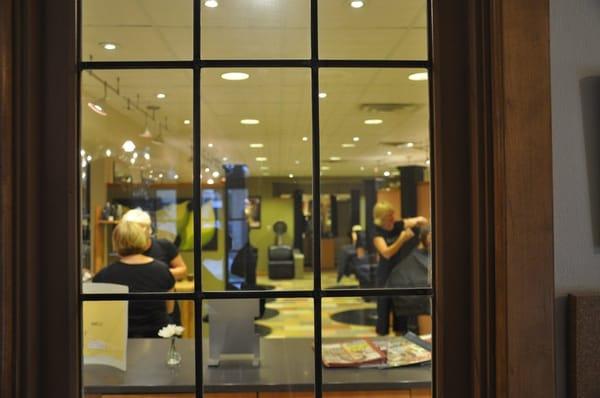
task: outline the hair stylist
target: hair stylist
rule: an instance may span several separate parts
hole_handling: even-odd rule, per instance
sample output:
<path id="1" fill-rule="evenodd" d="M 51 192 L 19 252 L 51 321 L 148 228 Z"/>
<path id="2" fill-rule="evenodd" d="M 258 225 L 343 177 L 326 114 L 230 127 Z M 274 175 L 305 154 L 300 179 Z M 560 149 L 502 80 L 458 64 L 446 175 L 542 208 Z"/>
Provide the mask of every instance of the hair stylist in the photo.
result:
<path id="1" fill-rule="evenodd" d="M 373 209 L 374 222 L 376 226 L 373 243 L 378 253 L 379 261 L 376 273 L 376 287 L 381 288 L 385 287 L 389 276 L 393 268 L 412 252 L 419 245 L 419 228 L 427 224 L 427 219 L 423 217 L 406 218 L 398 221 L 394 220 L 394 210 L 388 202 L 378 202 Z M 387 335 L 389 331 L 389 319 L 393 304 L 391 297 L 379 297 L 377 301 L 377 316 L 376 332 L 380 335 Z M 393 330 L 399 332 L 405 332 L 407 328 L 407 321 L 405 317 L 400 318 L 394 315 Z"/>

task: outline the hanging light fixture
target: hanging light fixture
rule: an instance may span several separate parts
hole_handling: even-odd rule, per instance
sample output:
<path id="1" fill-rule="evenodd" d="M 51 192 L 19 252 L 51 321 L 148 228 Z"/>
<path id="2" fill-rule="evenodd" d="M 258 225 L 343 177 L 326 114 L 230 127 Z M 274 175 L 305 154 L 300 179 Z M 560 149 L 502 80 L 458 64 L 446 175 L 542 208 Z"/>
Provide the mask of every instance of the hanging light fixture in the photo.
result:
<path id="1" fill-rule="evenodd" d="M 162 134 L 162 125 L 159 121 L 158 129 L 159 128 L 158 133 L 155 137 L 154 135 L 151 142 L 157 145 L 161 145 L 164 144 L 164 140 Z"/>
<path id="2" fill-rule="evenodd" d="M 145 118 L 145 127 L 143 133 L 140 134 L 141 137 L 146 138 L 152 138 L 152 134 L 149 128 L 148 121 L 148 116 L 146 113 Z"/>
<path id="3" fill-rule="evenodd" d="M 102 116 L 107 116 L 106 108 L 107 88 L 107 82 L 104 82 L 104 96 L 101 98 L 94 100 L 88 102 L 87 104 L 90 109 L 94 112 Z"/>

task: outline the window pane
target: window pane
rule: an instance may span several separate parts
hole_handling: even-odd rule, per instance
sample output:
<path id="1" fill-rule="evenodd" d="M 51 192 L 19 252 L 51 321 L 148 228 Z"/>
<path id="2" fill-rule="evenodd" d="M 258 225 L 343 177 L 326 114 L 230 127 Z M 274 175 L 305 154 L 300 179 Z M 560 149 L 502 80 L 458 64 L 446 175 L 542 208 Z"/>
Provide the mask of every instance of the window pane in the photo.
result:
<path id="1" fill-rule="evenodd" d="M 195 393 L 195 349 L 193 331 L 194 302 L 178 300 L 177 304 L 180 310 L 180 318 L 166 317 L 165 301 L 113 301 L 87 301 L 83 303 L 83 384 L 84 396 L 92 397 L 111 394 L 125 394 L 154 395 L 174 393 Z M 161 338 L 158 333 L 165 323 L 179 324 L 185 327 L 180 338 Z M 84 292 L 112 291 L 105 285 L 93 284 L 84 284 Z M 158 313 L 156 306 L 163 305 L 163 315 Z M 173 344 L 174 351 L 169 350 Z"/>
<path id="2" fill-rule="evenodd" d="M 202 217 L 203 248 L 202 255 L 204 290 L 271 289 L 295 290 L 312 288 L 312 254 L 310 222 L 311 178 L 311 138 L 310 69 L 214 69 L 202 69 L 201 110 Z M 233 81 L 223 79 L 230 73 L 242 74 L 248 79 Z"/>
<path id="3" fill-rule="evenodd" d="M 178 60 L 191 59 L 193 52 L 193 0 L 138 0 L 82 0 L 82 60 L 107 61 L 138 60 Z"/>
<path id="4" fill-rule="evenodd" d="M 322 0 L 319 3 L 319 57 L 325 59 L 384 59 L 407 60 L 422 60 L 427 59 L 427 2 L 423 0 L 356 0 L 352 1 Z"/>
<path id="5" fill-rule="evenodd" d="M 131 291 L 193 290 L 193 236 L 192 187 L 192 128 L 184 122 L 191 119 L 192 111 L 191 71 L 171 70 L 121 70 L 117 71 L 88 71 L 82 73 L 81 116 L 81 146 L 82 184 L 85 194 L 82 198 L 83 235 L 82 279 L 128 285 Z M 140 228 L 127 229 L 121 225 L 123 217 L 140 224 L 145 235 L 140 238 Z M 166 271 L 160 269 L 165 264 L 170 268 Z M 138 207 L 141 211 L 127 212 Z M 144 268 L 134 264 L 144 263 Z M 116 233 L 120 234 L 113 242 Z"/>
<path id="6" fill-rule="evenodd" d="M 314 328 L 313 303 L 311 299 L 281 299 L 271 300 L 247 299 L 229 299 L 225 300 L 207 300 L 204 307 L 205 319 L 203 335 L 209 337 L 205 340 L 204 359 L 204 393 L 241 393 L 263 397 L 312 397 L 314 389 L 314 377 L 313 332 Z"/>
<path id="7" fill-rule="evenodd" d="M 304 0 L 227 0 L 225 1 L 203 1 L 201 13 L 201 58 L 208 59 L 305 59 L 310 58 L 310 0 Z"/>
<path id="8" fill-rule="evenodd" d="M 322 354 L 324 363 L 323 374 L 323 389 L 335 396 L 337 390 L 352 390 L 363 396 L 386 396 L 402 398 L 431 396 L 431 319 L 427 312 L 406 305 L 407 301 L 413 304 L 420 301 L 423 306 L 429 306 L 429 297 L 397 297 L 362 298 L 358 297 L 330 298 L 323 299 L 323 349 Z M 382 325 L 377 315 L 387 308 L 387 325 Z M 388 336 L 378 336 L 376 326 L 383 332 L 382 326 L 388 326 Z"/>
<path id="9" fill-rule="evenodd" d="M 321 242 L 322 284 L 324 288 L 357 287 L 365 288 L 380 287 L 423 287 L 428 285 L 429 277 L 428 247 L 422 246 L 424 266 L 418 280 L 410 279 L 410 285 L 401 277 L 397 283 L 390 277 L 392 268 L 400 264 L 420 243 L 419 236 L 427 231 L 429 215 L 429 125 L 427 71 L 417 69 L 328 69 L 320 69 L 321 179 Z M 383 258 L 373 244 L 375 236 L 381 231 L 376 225 L 374 210 L 377 203 L 393 212 L 386 233 L 386 246 L 391 246 L 405 227 L 392 221 L 419 216 L 426 218 L 413 231 L 415 236 L 396 250 L 390 260 Z M 416 261 L 413 255 L 407 261 Z"/>

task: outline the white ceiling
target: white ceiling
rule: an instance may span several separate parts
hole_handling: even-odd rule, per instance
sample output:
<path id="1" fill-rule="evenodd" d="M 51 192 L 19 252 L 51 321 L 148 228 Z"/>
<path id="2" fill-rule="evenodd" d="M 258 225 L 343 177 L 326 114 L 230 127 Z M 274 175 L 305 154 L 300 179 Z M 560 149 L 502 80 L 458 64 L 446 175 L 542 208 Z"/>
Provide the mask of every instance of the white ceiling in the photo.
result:
<path id="1" fill-rule="evenodd" d="M 427 82 L 408 81 L 408 75 L 418 71 L 406 69 L 320 69 L 320 88 L 329 96 L 320 100 L 321 156 L 325 175 L 380 175 L 384 170 L 407 164 L 423 164 L 428 157 L 428 99 Z M 250 74 L 250 79 L 242 81 L 224 81 L 220 75 L 233 69 L 203 69 L 201 79 L 202 158 L 213 168 L 225 156 L 229 162 L 248 164 L 252 175 L 310 175 L 311 144 L 301 140 L 311 134 L 310 69 L 237 69 Z M 91 112 L 86 105 L 88 101 L 103 97 L 103 84 L 84 72 L 82 80 L 82 143 L 85 150 L 99 157 L 107 147 L 116 152 L 125 139 L 132 139 L 140 149 L 146 148 L 152 155 L 151 162 L 136 162 L 135 169 L 147 163 L 148 168 L 175 170 L 185 180 L 191 179 L 191 158 L 192 126 L 183 124 L 183 119 L 192 119 L 192 73 L 188 70 L 129 70 L 125 71 L 94 71 L 95 75 L 116 87 L 119 78 L 120 97 L 108 90 L 108 116 L 104 117 Z M 86 60 L 91 53 L 94 60 L 158 60 L 191 58 L 192 38 L 191 1 L 131 0 L 85 0 L 83 8 L 83 53 Z M 309 58 L 309 0 L 220 0 L 217 9 L 202 8 L 202 53 L 204 58 Z M 426 56 L 425 1 L 367 0 L 364 9 L 351 9 L 346 0 L 320 0 L 320 52 L 322 58 L 387 59 L 422 59 Z M 145 119 L 142 113 L 127 108 L 126 96 L 144 109 L 149 105 L 158 105 L 157 118 L 163 124 L 168 117 L 168 130 L 163 128 L 164 145 L 156 145 L 138 135 L 144 130 Z M 389 112 L 360 108 L 364 104 L 396 104 L 400 109 Z M 382 142 L 415 142 L 414 148 L 384 146 Z M 111 53 L 101 48 L 99 42 L 117 42 L 119 48 Z M 261 123 L 255 126 L 240 125 L 242 118 L 260 119 Z M 384 120 L 382 125 L 368 126 L 362 122 L 368 118 L 376 118 Z M 265 148 L 251 149 L 249 143 L 263 143 Z M 260 163 L 254 159 L 258 156 L 268 157 L 268 162 Z M 342 157 L 340 162 L 327 162 L 330 156 Z M 167 98 L 160 100 L 155 97 L 158 92 L 166 93 Z M 354 143 L 356 148 L 341 148 L 344 143 Z M 159 128 L 150 121 L 151 131 L 155 134 Z M 356 135 L 361 141 L 351 141 Z"/>

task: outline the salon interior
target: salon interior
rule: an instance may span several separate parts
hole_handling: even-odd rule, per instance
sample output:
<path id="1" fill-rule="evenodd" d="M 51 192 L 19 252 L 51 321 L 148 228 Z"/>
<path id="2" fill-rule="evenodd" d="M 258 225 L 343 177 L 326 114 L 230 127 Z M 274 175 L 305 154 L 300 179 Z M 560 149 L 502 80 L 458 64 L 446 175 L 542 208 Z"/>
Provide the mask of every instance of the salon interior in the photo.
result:
<path id="1" fill-rule="evenodd" d="M 233 358 L 210 365 L 211 359 L 198 358 L 198 337 L 211 338 L 222 327 L 216 321 L 245 311 L 246 305 L 221 307 L 204 298 L 199 308 L 192 299 L 176 300 L 177 316 L 173 322 L 183 327 L 176 344 L 184 360 L 169 374 L 163 366 L 167 348 L 150 348 L 128 337 L 126 370 L 108 370 L 96 362 L 84 363 L 85 396 L 109 396 L 121 393 L 148 396 L 193 396 L 201 384 L 206 397 L 306 397 L 315 395 L 315 378 L 295 382 L 287 373 L 314 373 L 315 327 L 319 327 L 318 343 L 382 339 L 377 326 L 381 296 L 321 295 L 313 292 L 395 287 L 377 280 L 383 256 L 377 241 L 382 220 L 375 207 L 383 203 L 384 213 L 408 227 L 411 219 L 422 218 L 418 234 L 428 229 L 430 218 L 430 125 L 427 2 L 420 0 L 318 0 L 318 27 L 311 26 L 310 0 L 201 0 L 194 15 L 194 0 L 82 1 L 81 59 L 85 63 L 80 79 L 81 241 L 81 274 L 83 287 L 93 283 L 96 275 L 122 258 L 113 238 L 128 211 L 141 208 L 150 218 L 152 241 L 168 241 L 184 270 L 174 277 L 173 292 L 196 294 L 228 292 L 268 292 L 269 296 L 242 299 L 255 304 L 249 334 L 258 341 L 260 365 Z M 323 368 L 323 396 L 418 397 L 431 396 L 431 354 L 426 362 L 397 367 L 398 375 L 380 367 Z M 397 330 L 392 301 L 387 339 L 408 335 L 431 344 L 432 319 L 427 311 L 406 317 L 404 327 Z M 316 86 L 309 62 L 304 68 L 284 61 L 311 59 L 311 31 L 317 28 L 320 59 L 349 61 L 348 65 L 318 67 Z M 138 370 L 140 380 L 133 382 L 136 361 L 155 360 L 145 350 L 156 351 L 157 371 Z M 410 61 L 398 66 L 350 64 L 359 60 Z M 282 60 L 278 62 L 233 66 L 236 60 Z M 427 280 L 421 285 L 397 286 L 431 288 L 430 264 L 426 265 Z M 94 315 L 84 307 L 84 330 Z M 193 369 L 200 364 L 208 368 L 201 374 Z M 319 286 L 314 286 L 316 269 L 320 270 Z M 202 355 L 214 348 L 209 340 Z M 315 310 L 320 313 L 320 323 L 315 326 Z M 242 367 L 253 373 L 240 377 Z M 271 379 L 281 376 L 280 387 Z M 307 343 L 295 352 L 298 341 Z M 386 249 L 396 244 L 385 240 Z"/>

